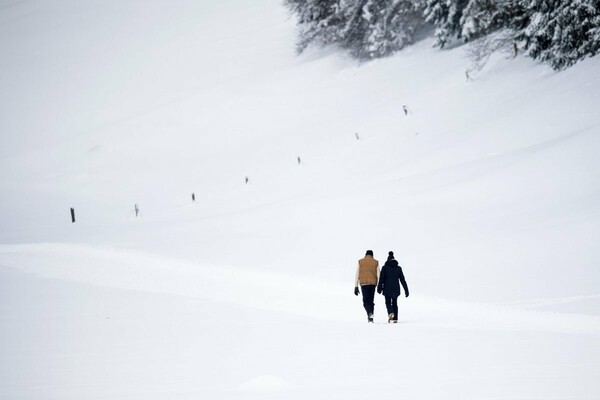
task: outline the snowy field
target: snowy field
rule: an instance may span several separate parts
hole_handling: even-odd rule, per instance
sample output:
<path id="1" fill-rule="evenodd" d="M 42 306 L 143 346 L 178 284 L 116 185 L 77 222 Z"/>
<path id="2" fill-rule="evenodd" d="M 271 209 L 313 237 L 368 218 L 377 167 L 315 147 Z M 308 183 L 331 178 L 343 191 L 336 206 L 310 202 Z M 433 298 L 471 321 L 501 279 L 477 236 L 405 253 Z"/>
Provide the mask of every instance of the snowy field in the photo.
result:
<path id="1" fill-rule="evenodd" d="M 0 399 L 365 399 L 600 399 L 600 158 L 600 58 L 589 59 L 559 74 L 526 58 L 506 59 L 500 54 L 468 82 L 464 76 L 469 64 L 463 46 L 439 52 L 428 38 L 388 59 L 359 64 L 332 50 L 312 50 L 296 56 L 294 22 L 276 0 L 168 1 L 0 1 Z M 400 324 L 388 325 L 382 296 L 376 296 L 375 324 L 367 324 L 361 300 L 352 294 L 356 262 L 370 248 L 380 261 L 393 249 L 407 279 L 412 296 L 399 298 Z M 76 209 L 77 222 L 71 225 L 69 207 Z"/>

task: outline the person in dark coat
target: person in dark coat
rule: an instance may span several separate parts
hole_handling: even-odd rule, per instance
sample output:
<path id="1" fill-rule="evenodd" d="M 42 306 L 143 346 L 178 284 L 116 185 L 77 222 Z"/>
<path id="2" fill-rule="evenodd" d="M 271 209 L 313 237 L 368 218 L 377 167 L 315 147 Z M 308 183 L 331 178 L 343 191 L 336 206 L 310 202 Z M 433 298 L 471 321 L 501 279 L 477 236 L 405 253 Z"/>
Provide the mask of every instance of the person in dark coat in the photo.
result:
<path id="1" fill-rule="evenodd" d="M 378 285 L 377 292 L 385 296 L 387 312 L 388 312 L 388 322 L 398 323 L 398 312 L 397 299 L 401 292 L 399 283 L 401 283 L 405 293 L 405 297 L 409 297 L 409 291 L 402 269 L 394 258 L 394 253 L 390 251 L 386 262 L 382 268 Z"/>

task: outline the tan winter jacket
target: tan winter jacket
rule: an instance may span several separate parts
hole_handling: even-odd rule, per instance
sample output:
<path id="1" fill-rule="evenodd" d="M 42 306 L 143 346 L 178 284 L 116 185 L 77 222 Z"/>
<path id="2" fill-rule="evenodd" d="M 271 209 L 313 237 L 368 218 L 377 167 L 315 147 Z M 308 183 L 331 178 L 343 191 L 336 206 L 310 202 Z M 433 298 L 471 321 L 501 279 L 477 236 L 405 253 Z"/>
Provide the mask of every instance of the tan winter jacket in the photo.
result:
<path id="1" fill-rule="evenodd" d="M 373 256 L 368 255 L 359 260 L 356 272 L 355 287 L 366 285 L 377 285 L 380 271 L 379 268 L 378 260 L 374 259 Z"/>

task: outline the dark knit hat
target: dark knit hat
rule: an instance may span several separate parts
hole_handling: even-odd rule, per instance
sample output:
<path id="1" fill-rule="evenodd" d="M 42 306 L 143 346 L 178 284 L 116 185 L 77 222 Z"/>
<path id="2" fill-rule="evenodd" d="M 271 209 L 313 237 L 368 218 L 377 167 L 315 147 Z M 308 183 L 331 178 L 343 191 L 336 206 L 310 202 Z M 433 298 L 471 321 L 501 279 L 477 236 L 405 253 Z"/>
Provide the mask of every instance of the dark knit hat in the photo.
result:
<path id="1" fill-rule="evenodd" d="M 374 255 L 372 250 L 367 250 L 366 252 L 366 256 L 367 255 L 373 256 Z"/>
<path id="2" fill-rule="evenodd" d="M 388 256 L 388 260 L 393 259 L 394 259 L 394 255 L 393 251 L 389 251 Z"/>

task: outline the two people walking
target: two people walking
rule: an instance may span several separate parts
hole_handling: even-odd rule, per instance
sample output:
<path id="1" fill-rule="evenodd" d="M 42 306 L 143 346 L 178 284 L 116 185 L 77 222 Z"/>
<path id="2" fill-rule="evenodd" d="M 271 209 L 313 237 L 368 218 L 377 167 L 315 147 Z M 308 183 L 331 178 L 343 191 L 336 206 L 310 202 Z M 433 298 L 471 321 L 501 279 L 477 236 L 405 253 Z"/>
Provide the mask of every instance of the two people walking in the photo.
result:
<path id="1" fill-rule="evenodd" d="M 388 322 L 398 323 L 398 309 L 397 300 L 401 293 L 400 284 L 404 290 L 405 297 L 409 297 L 409 290 L 402 269 L 394 257 L 394 253 L 390 251 L 386 262 L 380 272 L 379 267 L 379 262 L 374 257 L 373 250 L 367 250 L 365 257 L 359 260 L 356 272 L 355 285 L 354 293 L 357 297 L 362 291 L 363 305 L 368 317 L 368 322 L 373 322 L 374 312 L 374 299 L 375 291 L 385 296 L 387 312 L 388 312 Z"/>

